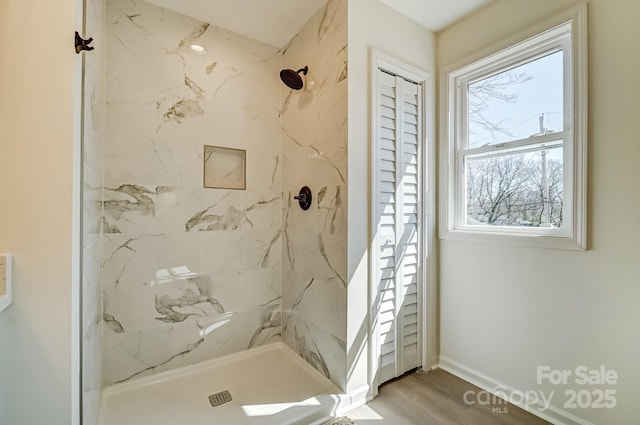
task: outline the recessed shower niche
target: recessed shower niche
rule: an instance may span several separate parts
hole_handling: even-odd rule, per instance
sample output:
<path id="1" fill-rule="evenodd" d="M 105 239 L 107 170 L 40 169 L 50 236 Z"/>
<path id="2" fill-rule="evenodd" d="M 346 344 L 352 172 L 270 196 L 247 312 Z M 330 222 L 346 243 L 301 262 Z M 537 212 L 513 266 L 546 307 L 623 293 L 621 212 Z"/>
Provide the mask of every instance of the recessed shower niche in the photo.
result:
<path id="1" fill-rule="evenodd" d="M 246 190 L 246 150 L 204 145 L 204 156 L 203 183 L 205 188 Z"/>

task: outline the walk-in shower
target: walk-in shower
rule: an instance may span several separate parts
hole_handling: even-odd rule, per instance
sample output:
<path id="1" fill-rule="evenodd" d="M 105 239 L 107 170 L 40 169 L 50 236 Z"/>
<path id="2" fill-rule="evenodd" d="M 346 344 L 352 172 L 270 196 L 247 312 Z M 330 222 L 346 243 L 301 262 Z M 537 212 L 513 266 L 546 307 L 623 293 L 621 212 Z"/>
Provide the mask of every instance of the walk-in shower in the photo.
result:
<path id="1" fill-rule="evenodd" d="M 347 84 L 346 80 L 347 4 L 339 0 L 322 1 L 303 26 L 293 29 L 285 46 L 267 43 L 179 13 L 145 0 L 107 0 L 104 27 L 104 38 L 97 36 L 93 59 L 104 58 L 103 84 L 89 82 L 87 96 L 104 86 L 104 113 L 90 108 L 88 116 L 104 120 L 104 145 L 87 151 L 96 156 L 96 177 L 87 172 L 87 228 L 100 233 L 85 259 L 96 261 L 85 266 L 86 294 L 94 294 L 95 316 L 89 311 L 86 316 L 100 338 L 84 338 L 85 424 L 116 425 L 166 425 L 178 422 L 200 425 L 215 423 L 244 424 L 319 424 L 342 412 L 348 375 L 346 323 L 346 196 Z M 309 69 L 322 84 L 310 91 Z M 89 71 L 99 75 L 98 66 L 89 61 Z M 190 48 L 194 43 L 204 47 L 200 53 Z M 292 64 L 305 67 L 285 70 Z"/>

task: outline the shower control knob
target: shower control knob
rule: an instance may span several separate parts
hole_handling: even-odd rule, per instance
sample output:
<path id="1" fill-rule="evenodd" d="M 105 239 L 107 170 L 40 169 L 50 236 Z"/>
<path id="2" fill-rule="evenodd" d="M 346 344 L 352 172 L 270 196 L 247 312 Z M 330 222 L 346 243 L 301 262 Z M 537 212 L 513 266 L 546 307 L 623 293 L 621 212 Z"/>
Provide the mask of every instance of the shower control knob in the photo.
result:
<path id="1" fill-rule="evenodd" d="M 301 209 L 303 210 L 307 210 L 310 208 L 312 200 L 312 194 L 310 188 L 307 186 L 303 186 L 300 190 L 298 196 L 294 196 L 294 199 L 298 200 Z"/>

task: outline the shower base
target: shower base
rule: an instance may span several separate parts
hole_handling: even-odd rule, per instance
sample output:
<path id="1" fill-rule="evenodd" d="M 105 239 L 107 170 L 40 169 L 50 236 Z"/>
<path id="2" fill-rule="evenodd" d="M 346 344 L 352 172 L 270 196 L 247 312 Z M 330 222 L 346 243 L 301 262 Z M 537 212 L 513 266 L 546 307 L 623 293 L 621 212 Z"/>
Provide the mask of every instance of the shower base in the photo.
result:
<path id="1" fill-rule="evenodd" d="M 173 425 L 178 424 L 201 425 L 222 424 L 245 425 L 299 425 L 322 424 L 344 410 L 348 399 L 337 387 L 305 362 L 283 343 L 274 343 L 254 349 L 126 383 L 116 384 L 104 390 L 102 402 L 100 425 Z M 213 407 L 220 398 L 218 394 L 225 392 L 222 404 Z"/>

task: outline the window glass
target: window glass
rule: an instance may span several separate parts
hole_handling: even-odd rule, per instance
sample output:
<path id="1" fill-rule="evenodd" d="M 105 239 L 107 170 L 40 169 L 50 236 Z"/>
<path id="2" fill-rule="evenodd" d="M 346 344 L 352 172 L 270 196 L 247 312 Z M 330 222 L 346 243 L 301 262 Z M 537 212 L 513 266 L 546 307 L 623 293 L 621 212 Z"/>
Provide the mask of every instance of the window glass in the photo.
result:
<path id="1" fill-rule="evenodd" d="M 563 51 L 558 51 L 521 65 L 468 84 L 467 121 L 468 147 L 473 148 L 527 138 L 537 135 L 563 131 Z"/>
<path id="2" fill-rule="evenodd" d="M 526 151 L 499 155 L 471 157 L 466 159 L 466 224 L 472 226 L 514 226 L 560 228 L 563 224 L 563 177 L 562 144 L 557 142 L 528 149 Z"/>

